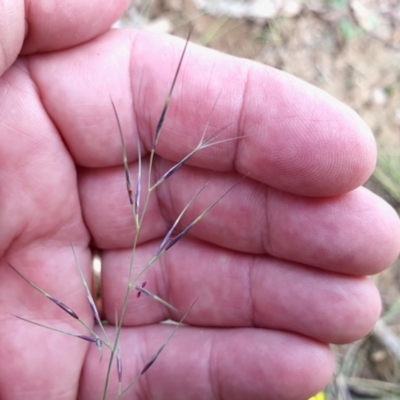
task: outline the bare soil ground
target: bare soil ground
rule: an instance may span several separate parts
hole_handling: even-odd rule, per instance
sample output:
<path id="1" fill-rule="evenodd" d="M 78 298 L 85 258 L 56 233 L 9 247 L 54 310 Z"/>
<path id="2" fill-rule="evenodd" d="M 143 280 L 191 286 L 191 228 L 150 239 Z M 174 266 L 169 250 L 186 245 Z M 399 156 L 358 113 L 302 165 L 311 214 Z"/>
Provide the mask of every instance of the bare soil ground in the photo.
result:
<path id="1" fill-rule="evenodd" d="M 193 41 L 227 53 L 252 59 L 289 72 L 327 91 L 353 108 L 364 118 L 375 133 L 379 148 L 379 161 L 375 174 L 366 185 L 385 199 L 400 212 L 400 1 L 395 0 L 301 0 L 215 1 L 185 0 L 145 1 L 135 0 L 120 24 L 185 36 L 188 30 L 188 24 L 194 23 Z M 400 303 L 400 264 L 396 263 L 387 271 L 373 278 L 381 291 L 384 308 L 382 318 L 371 335 L 356 344 L 337 348 L 338 374 L 326 392 L 329 399 L 400 399 Z"/>

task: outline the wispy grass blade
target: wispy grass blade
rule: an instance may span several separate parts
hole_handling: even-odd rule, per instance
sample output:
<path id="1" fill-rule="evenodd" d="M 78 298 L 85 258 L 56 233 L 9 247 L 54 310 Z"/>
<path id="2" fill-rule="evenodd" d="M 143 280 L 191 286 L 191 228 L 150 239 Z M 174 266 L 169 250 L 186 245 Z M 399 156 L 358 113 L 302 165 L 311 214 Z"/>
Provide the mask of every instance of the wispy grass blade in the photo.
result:
<path id="1" fill-rule="evenodd" d="M 173 91 L 179 74 L 188 45 L 193 28 L 191 27 L 182 53 L 172 83 L 162 111 L 161 115 L 157 124 L 154 138 L 153 147 L 153 151 L 156 146 L 160 136 L 161 131 L 169 106 Z"/>

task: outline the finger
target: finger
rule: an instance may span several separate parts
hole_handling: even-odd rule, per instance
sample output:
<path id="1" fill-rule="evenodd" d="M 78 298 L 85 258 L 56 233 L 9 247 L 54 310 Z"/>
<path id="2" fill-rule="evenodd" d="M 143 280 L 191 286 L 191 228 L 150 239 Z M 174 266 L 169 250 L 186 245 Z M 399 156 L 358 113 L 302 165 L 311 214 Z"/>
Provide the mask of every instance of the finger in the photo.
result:
<path id="1" fill-rule="evenodd" d="M 66 2 L 61 0 L 47 1 L 12 1 L 0 0 L 0 75 L 12 65 L 21 50 L 23 54 L 28 54 L 70 47 L 87 41 L 106 31 L 111 25 L 123 12 L 129 4 L 128 0 L 109 1 L 105 0 L 85 1 L 76 0 Z"/>
<path id="2" fill-rule="evenodd" d="M 157 150 L 158 155 L 177 162 L 197 145 L 206 125 L 210 120 L 210 135 L 225 127 L 221 139 L 234 138 L 238 139 L 201 152 L 190 163 L 215 170 L 236 171 L 284 191 L 309 196 L 328 196 L 343 193 L 357 187 L 368 178 L 374 167 L 376 152 L 373 136 L 368 128 L 354 112 L 318 89 L 282 72 L 248 61 L 231 57 L 190 44 L 187 51 Z M 33 76 L 40 88 L 45 106 L 60 129 L 75 160 L 82 166 L 99 167 L 114 165 L 121 162 L 121 152 L 115 118 L 109 100 L 110 94 L 116 105 L 124 132 L 128 135 L 138 132 L 146 152 L 151 146 L 156 125 L 184 45 L 183 40 L 145 33 L 113 32 L 77 49 L 47 56 L 32 58 L 30 63 Z M 128 151 L 133 160 L 137 154 L 133 143 Z M 60 103 L 60 92 L 64 99 Z"/>
<path id="3" fill-rule="evenodd" d="M 250 329 L 216 330 L 215 329 L 180 328 L 156 361 L 137 384 L 121 398 L 154 399 L 179 398 L 208 400 L 241 399 L 265 399 L 267 394 L 269 400 L 306 399 L 320 390 L 329 382 L 334 366 L 332 354 L 327 346 L 308 339 L 287 333 Z M 122 329 L 121 348 L 123 371 L 123 386 L 126 387 L 140 372 L 150 358 L 158 349 L 171 331 L 172 327 L 159 325 L 144 328 Z M 80 389 L 79 398 L 87 400 L 101 398 L 107 363 L 105 358 L 100 364 L 95 349 L 91 348 L 83 370 Z M 117 393 L 117 375 L 113 369 L 111 376 L 111 385 L 109 393 L 112 399 Z"/>
<path id="4" fill-rule="evenodd" d="M 45 1 L 40 2 L 33 0 L 27 2 L 25 14 L 25 18 L 27 26 L 27 33 L 22 52 L 24 54 L 29 54 L 37 52 L 50 51 L 75 46 L 90 40 L 109 29 L 112 23 L 116 21 L 122 14 L 129 4 L 129 0 L 115 0 L 111 2 L 106 0 L 75 0 L 66 2 L 61 0 Z"/>
<path id="5" fill-rule="evenodd" d="M 360 339 L 370 332 L 380 313 L 380 296 L 375 286 L 367 279 L 335 274 L 264 256 L 251 256 L 225 250 L 202 242 L 186 240 L 166 253 L 158 264 L 151 267 L 135 284 L 139 286 L 146 281 L 146 288 L 181 311 L 188 309 L 193 297 L 198 299 L 187 320 L 191 325 L 226 327 L 257 327 L 290 331 L 328 343 L 346 343 Z M 127 250 L 103 252 L 102 282 L 104 309 L 107 320 L 115 323 L 115 310 L 121 311 L 128 280 L 128 274 L 131 251 Z M 124 326 L 149 324 L 169 319 L 179 320 L 181 315 L 145 295 L 137 298 L 135 291 L 129 297 L 127 314 L 124 320 Z M 135 254 L 134 278 L 156 253 L 159 243 L 152 242 L 139 247 Z"/>
<path id="6" fill-rule="evenodd" d="M 15 60 L 21 49 L 25 34 L 24 5 L 24 1 L 22 0 L 9 1 L 5 0 L 0 0 L 0 76 L 4 73 Z"/>
<path id="7" fill-rule="evenodd" d="M 189 233 L 205 241 L 238 251 L 256 254 L 268 254 L 274 257 L 346 274 L 367 275 L 376 273 L 390 265 L 398 255 L 400 244 L 400 223 L 395 211 L 380 198 L 364 188 L 360 188 L 344 195 L 324 199 L 295 196 L 263 185 L 247 178 L 218 203 Z M 89 169 L 81 171 L 79 182 L 84 217 L 96 245 L 102 249 L 131 248 L 135 231 L 124 180 L 124 173 L 121 167 L 97 170 Z M 163 185 L 151 199 L 140 235 L 140 242 L 158 238 L 160 242 L 181 211 L 186 206 L 201 187 L 210 183 L 186 212 L 179 226 L 181 230 L 188 225 L 237 181 L 238 175 L 216 172 L 209 174 L 207 170 L 188 167 L 183 168 Z M 156 164 L 156 176 L 161 176 L 172 165 L 168 163 Z M 147 180 L 146 167 L 144 163 L 143 182 Z M 132 180 L 138 175 L 132 167 Z"/>

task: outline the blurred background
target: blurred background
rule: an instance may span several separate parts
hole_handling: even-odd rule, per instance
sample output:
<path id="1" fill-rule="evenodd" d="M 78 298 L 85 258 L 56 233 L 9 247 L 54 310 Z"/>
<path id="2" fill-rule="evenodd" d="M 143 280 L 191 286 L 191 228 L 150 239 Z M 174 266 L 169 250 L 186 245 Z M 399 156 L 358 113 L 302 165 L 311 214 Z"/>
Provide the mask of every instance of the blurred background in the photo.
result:
<path id="1" fill-rule="evenodd" d="M 117 22 L 116 27 L 132 27 L 186 37 L 190 24 L 194 25 L 191 41 L 237 56 L 249 58 L 291 73 L 325 90 L 355 109 L 367 122 L 375 134 L 379 150 L 378 164 L 375 173 L 366 186 L 381 196 L 400 213 L 400 1 L 389 0 L 165 0 L 134 0 L 122 20 Z M 383 303 L 383 314 L 372 333 L 363 340 L 347 346 L 334 346 L 337 362 L 337 373 L 324 394 L 324 398 L 330 400 L 385 399 L 400 399 L 400 263 L 396 262 L 389 270 L 371 278 L 379 287 Z"/>

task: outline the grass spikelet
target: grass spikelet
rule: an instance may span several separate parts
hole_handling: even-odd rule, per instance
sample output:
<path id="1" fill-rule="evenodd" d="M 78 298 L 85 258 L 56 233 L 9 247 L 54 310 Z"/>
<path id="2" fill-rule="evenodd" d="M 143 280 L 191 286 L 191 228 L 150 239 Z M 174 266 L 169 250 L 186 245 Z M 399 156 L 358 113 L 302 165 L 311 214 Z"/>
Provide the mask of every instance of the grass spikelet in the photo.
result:
<path id="1" fill-rule="evenodd" d="M 199 298 L 196 298 L 189 308 L 184 314 L 173 330 L 162 345 L 161 345 L 157 351 L 150 359 L 143 368 L 140 373 L 133 382 L 124 389 L 121 394 L 124 394 L 128 390 L 147 372 L 157 359 L 168 344 L 176 333 L 178 329 L 183 323 L 189 314 Z"/>
<path id="2" fill-rule="evenodd" d="M 157 351 L 150 359 L 140 373 L 140 376 L 147 372 L 157 359 L 175 334 L 176 332 L 188 315 L 197 301 L 199 299 L 196 299 L 192 304 L 190 307 L 182 317 L 178 324 L 176 325 L 174 329 L 165 341 L 160 347 Z"/>
<path id="3" fill-rule="evenodd" d="M 117 367 L 117 373 L 119 385 L 119 395 L 122 391 L 122 363 L 120 351 L 120 346 L 118 346 L 117 349 L 116 363 Z"/>
<path id="4" fill-rule="evenodd" d="M 174 223 L 165 236 L 157 252 L 155 257 L 159 257 L 166 249 L 171 241 L 171 237 L 176 228 L 184 214 L 194 201 L 206 187 L 209 184 L 206 184 L 197 192 L 187 204 L 176 219 Z"/>
<path id="5" fill-rule="evenodd" d="M 140 373 L 140 377 L 141 376 L 146 372 L 149 370 L 149 369 L 155 362 L 175 334 L 178 329 L 183 323 L 183 322 L 186 318 L 196 303 L 198 299 L 196 299 L 185 313 L 181 319 L 176 325 L 174 329 L 171 333 L 166 340 L 157 351 L 150 359 L 144 367 Z"/>
<path id="6" fill-rule="evenodd" d="M 67 335 L 75 337 L 94 343 L 96 342 L 96 338 L 90 337 L 92 336 L 83 335 L 66 331 L 48 326 L 28 319 L 17 315 L 12 314 L 10 314 L 16 318 L 34 325 L 47 329 Z"/>
<path id="7" fill-rule="evenodd" d="M 125 177 L 128 196 L 130 204 L 132 205 L 134 204 L 132 187 L 128 161 L 126 147 L 124 137 L 122 131 L 120 120 L 114 103 L 111 97 L 110 99 L 118 127 L 119 134 L 122 147 L 123 163 L 125 173 Z"/>
<path id="8" fill-rule="evenodd" d="M 156 127 L 153 144 L 153 149 L 154 151 L 158 142 L 163 124 L 167 113 L 174 88 L 181 68 L 190 38 L 193 28 L 191 27 L 186 40 L 185 45 L 178 64 L 168 95 L 165 101 L 163 109 L 160 117 Z"/>
<path id="9" fill-rule="evenodd" d="M 68 314 L 75 319 L 80 320 L 80 319 L 76 313 L 70 308 L 66 305 L 49 294 L 40 288 L 27 278 L 21 273 L 13 266 L 9 263 L 8 262 L 9 267 L 16 273 L 26 282 L 37 291 L 55 304 Z"/>
<path id="10" fill-rule="evenodd" d="M 234 188 L 244 179 L 247 177 L 243 177 L 240 179 L 226 191 L 208 207 L 194 220 L 184 229 L 173 239 L 171 240 L 165 248 L 165 251 L 169 250 L 169 249 L 185 236 L 194 226 L 202 220 L 204 216 Z"/>
<path id="11" fill-rule="evenodd" d="M 138 292 L 138 296 L 141 292 L 142 293 L 146 295 L 156 301 L 157 301 L 176 313 L 181 314 L 181 312 L 176 308 L 172 305 L 158 296 L 151 292 L 147 289 L 144 288 L 144 285 L 140 286 L 135 286 L 135 288 Z"/>

